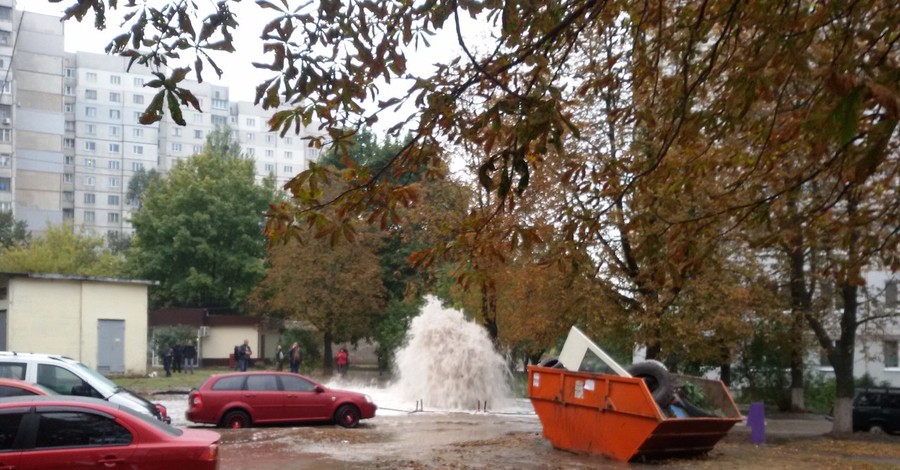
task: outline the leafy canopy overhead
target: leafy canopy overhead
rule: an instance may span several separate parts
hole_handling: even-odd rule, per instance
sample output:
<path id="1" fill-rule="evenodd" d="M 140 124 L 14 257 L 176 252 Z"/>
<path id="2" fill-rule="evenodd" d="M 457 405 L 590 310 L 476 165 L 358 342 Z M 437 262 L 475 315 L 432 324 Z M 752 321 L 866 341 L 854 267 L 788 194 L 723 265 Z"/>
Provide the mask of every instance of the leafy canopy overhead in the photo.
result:
<path id="1" fill-rule="evenodd" d="M 3 248 L 0 252 L 0 271 L 9 272 L 76 275 L 102 277 L 123 277 L 123 260 L 105 248 L 103 238 L 76 232 L 70 224 L 60 226 L 48 226 L 43 235 L 34 237 L 26 244 L 19 244 Z"/>

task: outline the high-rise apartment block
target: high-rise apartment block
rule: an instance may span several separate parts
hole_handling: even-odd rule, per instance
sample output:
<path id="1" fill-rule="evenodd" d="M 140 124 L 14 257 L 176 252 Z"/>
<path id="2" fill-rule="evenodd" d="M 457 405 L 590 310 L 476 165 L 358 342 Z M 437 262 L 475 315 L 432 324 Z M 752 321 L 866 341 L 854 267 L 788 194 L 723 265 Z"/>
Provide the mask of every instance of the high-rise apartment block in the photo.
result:
<path id="1" fill-rule="evenodd" d="M 158 90 L 143 86 L 155 78 L 147 69 L 136 65 L 128 71 L 126 58 L 85 52 L 65 53 L 63 27 L 57 17 L 15 10 L 15 0 L 0 0 L 0 175 L 0 210 L 12 211 L 17 220 L 24 220 L 32 231 L 41 232 L 47 225 L 67 222 L 97 235 L 118 236 L 131 234 L 130 213 L 137 206 L 127 198 L 129 181 L 137 171 L 155 169 L 164 173 L 180 161 L 202 151 L 207 135 L 220 126 L 229 126 L 242 147 L 244 154 L 255 161 L 257 178 L 274 176 L 281 186 L 319 157 L 319 150 L 310 146 L 306 138 L 316 130 L 307 128 L 302 135 L 289 134 L 284 137 L 269 131 L 266 123 L 272 113 L 250 103 L 230 101 L 228 87 L 192 82 L 186 85 L 199 99 L 203 112 L 184 108 L 185 127 L 176 124 L 168 116 L 157 124 L 141 125 L 138 119 Z"/>

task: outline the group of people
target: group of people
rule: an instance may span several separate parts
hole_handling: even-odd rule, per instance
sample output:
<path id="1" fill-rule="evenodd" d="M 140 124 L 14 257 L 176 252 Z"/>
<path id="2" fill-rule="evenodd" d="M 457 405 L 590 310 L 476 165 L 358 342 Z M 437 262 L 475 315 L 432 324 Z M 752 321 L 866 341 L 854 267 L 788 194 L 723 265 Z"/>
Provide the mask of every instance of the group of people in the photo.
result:
<path id="1" fill-rule="evenodd" d="M 173 372 L 193 374 L 197 358 L 197 350 L 192 340 L 183 345 L 177 342 L 173 345 L 167 345 L 162 348 L 161 355 L 166 377 L 171 377 Z M 303 359 L 303 355 L 299 343 L 295 340 L 286 354 L 280 343 L 277 347 L 275 355 L 275 364 L 278 371 L 283 371 L 286 358 L 292 373 L 299 373 Z M 244 339 L 243 344 L 234 347 L 235 369 L 243 372 L 248 369 L 253 352 L 248 340 Z M 349 365 L 349 355 L 346 348 L 341 347 L 334 357 L 338 373 L 342 378 L 346 375 Z"/>
<path id="2" fill-rule="evenodd" d="M 172 345 L 167 345 L 163 347 L 161 354 L 166 377 L 171 377 L 173 372 L 180 373 L 188 373 L 193 374 L 197 358 L 197 350 L 193 341 L 189 341 L 183 345 L 178 342 Z"/>
<path id="3" fill-rule="evenodd" d="M 277 347 L 275 355 L 275 360 L 276 370 L 281 371 L 284 369 L 285 358 L 289 360 L 290 371 L 294 373 L 299 373 L 300 368 L 303 358 L 302 352 L 298 342 L 294 341 L 286 355 L 280 343 Z M 347 348 L 340 348 L 335 357 L 335 362 L 337 366 L 337 370 L 341 377 L 345 377 L 349 363 L 349 356 Z"/>

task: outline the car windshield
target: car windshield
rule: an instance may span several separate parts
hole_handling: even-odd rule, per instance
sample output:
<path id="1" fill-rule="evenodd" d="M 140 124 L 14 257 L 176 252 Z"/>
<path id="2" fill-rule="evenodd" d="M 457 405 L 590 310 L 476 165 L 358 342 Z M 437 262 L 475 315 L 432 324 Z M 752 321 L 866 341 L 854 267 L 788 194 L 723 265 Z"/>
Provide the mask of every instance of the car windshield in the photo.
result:
<path id="1" fill-rule="evenodd" d="M 95 371 L 89 367 L 79 362 L 75 364 L 81 372 L 92 380 L 91 386 L 92 386 L 104 397 L 108 397 L 118 391 L 119 387 L 109 379 Z"/>

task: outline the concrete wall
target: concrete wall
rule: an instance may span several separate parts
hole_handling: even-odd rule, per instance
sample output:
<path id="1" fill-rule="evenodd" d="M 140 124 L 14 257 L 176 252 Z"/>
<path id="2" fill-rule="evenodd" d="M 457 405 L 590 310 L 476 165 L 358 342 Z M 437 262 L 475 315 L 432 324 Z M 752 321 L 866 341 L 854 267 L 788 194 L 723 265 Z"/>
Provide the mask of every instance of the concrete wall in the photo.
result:
<path id="1" fill-rule="evenodd" d="M 60 354 L 72 357 L 93 368 L 97 367 L 98 325 L 99 320 L 125 320 L 124 356 L 126 373 L 143 375 L 146 371 L 147 351 L 147 285 L 140 284 L 79 280 L 12 278 L 9 282 L 8 326 L 8 346 L 10 350 Z"/>
<path id="2" fill-rule="evenodd" d="M 249 340 L 249 344 L 253 351 L 253 358 L 259 357 L 260 352 L 257 328 L 254 326 L 217 326 L 209 328 L 209 336 L 201 338 L 201 357 L 205 359 L 227 359 L 231 353 L 233 355 L 234 346 L 242 344 L 245 339 Z"/>

